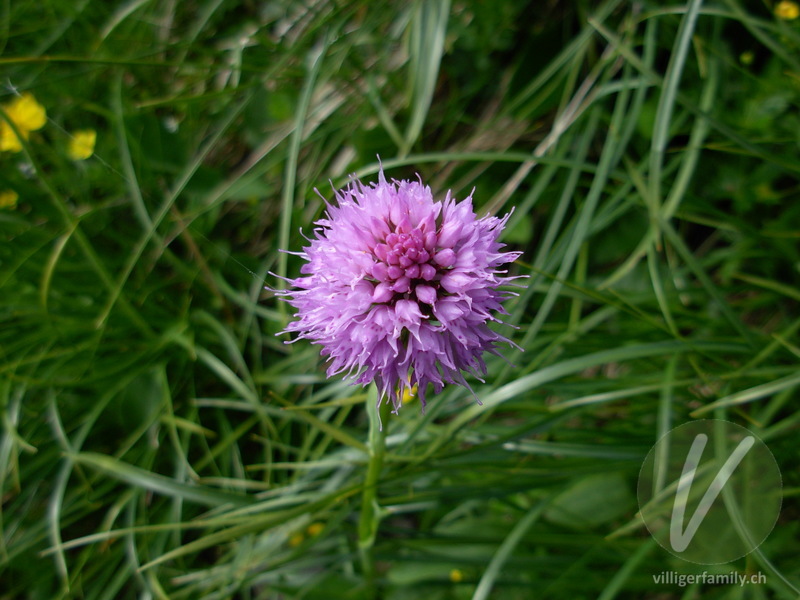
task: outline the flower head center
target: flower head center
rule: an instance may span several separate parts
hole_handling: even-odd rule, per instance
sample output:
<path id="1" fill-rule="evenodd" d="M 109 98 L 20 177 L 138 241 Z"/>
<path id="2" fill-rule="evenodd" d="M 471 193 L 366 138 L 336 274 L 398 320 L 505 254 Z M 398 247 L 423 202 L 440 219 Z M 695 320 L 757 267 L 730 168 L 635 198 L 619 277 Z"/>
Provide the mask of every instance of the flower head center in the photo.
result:
<path id="1" fill-rule="evenodd" d="M 408 299 L 412 292 L 420 302 L 433 305 L 437 298 L 438 281 L 441 276 L 440 270 L 448 268 L 455 262 L 455 253 L 449 248 L 436 253 L 437 237 L 435 231 L 426 231 L 420 227 L 412 228 L 402 221 L 391 234 L 386 235 L 383 243 L 379 243 L 373 248 L 374 263 L 370 274 L 377 283 L 372 300 L 377 303 L 389 302 L 401 299 Z"/>

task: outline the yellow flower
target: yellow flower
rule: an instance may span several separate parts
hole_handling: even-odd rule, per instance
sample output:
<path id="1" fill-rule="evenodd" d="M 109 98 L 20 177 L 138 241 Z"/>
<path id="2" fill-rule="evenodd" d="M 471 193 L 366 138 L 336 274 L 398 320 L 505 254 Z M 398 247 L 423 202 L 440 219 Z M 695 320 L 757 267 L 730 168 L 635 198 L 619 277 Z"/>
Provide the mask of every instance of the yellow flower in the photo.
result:
<path id="1" fill-rule="evenodd" d="M 35 131 L 43 127 L 47 120 L 45 108 L 38 103 L 32 94 L 26 92 L 3 106 L 6 116 L 13 122 L 22 138 L 27 140 L 31 131 Z M 18 152 L 22 150 L 21 140 L 6 121 L 2 120 L 0 124 L 0 151 Z"/>
<path id="2" fill-rule="evenodd" d="M 407 388 L 407 387 L 403 389 L 402 403 L 405 404 L 413 401 L 416 396 L 418 386 L 414 385 L 411 389 Z"/>
<path id="3" fill-rule="evenodd" d="M 0 209 L 7 209 L 5 208 L 13 209 L 17 206 L 18 194 L 13 190 L 4 190 L 0 192 Z"/>
<path id="4" fill-rule="evenodd" d="M 452 583 L 460 583 L 463 579 L 463 574 L 461 570 L 457 569 L 452 569 L 449 574 L 449 577 Z"/>
<path id="5" fill-rule="evenodd" d="M 96 140 L 96 130 L 80 130 L 73 133 L 70 140 L 67 151 L 69 157 L 73 160 L 83 160 L 87 159 L 93 154 Z"/>
<path id="6" fill-rule="evenodd" d="M 44 107 L 38 103 L 32 94 L 26 92 L 16 98 L 10 103 L 5 108 L 7 114 L 20 130 L 34 131 L 43 127 L 46 122 L 46 112 Z"/>
<path id="7" fill-rule="evenodd" d="M 316 522 L 308 526 L 306 532 L 310 537 L 314 537 L 320 534 L 324 530 L 325 526 L 323 523 Z"/>
<path id="8" fill-rule="evenodd" d="M 294 548 L 299 546 L 304 542 L 305 538 L 302 532 L 298 532 L 289 537 L 288 541 L 289 545 Z"/>
<path id="9" fill-rule="evenodd" d="M 796 20 L 800 15 L 800 7 L 796 2 L 789 0 L 783 0 L 775 6 L 774 13 L 777 18 L 784 20 Z"/>

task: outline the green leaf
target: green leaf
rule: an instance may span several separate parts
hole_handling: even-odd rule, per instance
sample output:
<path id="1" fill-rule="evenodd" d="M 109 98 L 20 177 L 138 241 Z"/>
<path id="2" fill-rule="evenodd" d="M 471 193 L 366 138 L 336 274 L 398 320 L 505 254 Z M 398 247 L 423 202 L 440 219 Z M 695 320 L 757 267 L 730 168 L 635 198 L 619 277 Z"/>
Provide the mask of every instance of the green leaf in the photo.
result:
<path id="1" fill-rule="evenodd" d="M 218 506 L 229 505 L 235 507 L 247 506 L 256 502 L 253 497 L 229 492 L 196 484 L 181 482 L 140 468 L 123 462 L 109 456 L 88 452 L 75 454 L 66 455 L 73 463 L 93 468 L 130 485 L 157 493 L 208 506 Z"/>
<path id="2" fill-rule="evenodd" d="M 630 512 L 635 505 L 635 499 L 625 478 L 618 473 L 592 475 L 578 480 L 554 498 L 544 512 L 544 518 L 552 523 L 572 529 L 588 529 L 607 524 Z"/>

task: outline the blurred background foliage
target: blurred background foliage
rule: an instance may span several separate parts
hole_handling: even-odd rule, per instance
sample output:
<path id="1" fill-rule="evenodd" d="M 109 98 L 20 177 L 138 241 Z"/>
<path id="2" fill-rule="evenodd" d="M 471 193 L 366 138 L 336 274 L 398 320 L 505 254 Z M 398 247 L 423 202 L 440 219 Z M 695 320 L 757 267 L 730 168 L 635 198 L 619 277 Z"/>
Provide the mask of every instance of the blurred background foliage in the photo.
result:
<path id="1" fill-rule="evenodd" d="M 0 152 L 0 416 L 0 528 L 0 598 L 696 598 L 795 598 L 800 586 L 798 503 L 799 267 L 800 22 L 795 2 L 724 0 L 718 2 L 446 0 L 408 2 L 315 0 L 95 1 L 0 2 L 0 119 L 14 125 L 14 102 L 28 93 L 46 110 L 47 123 L 28 134 L 20 150 Z M 413 399 L 388 425 L 387 453 L 377 492 L 382 511 L 372 574 L 361 568 L 357 531 L 368 446 L 366 391 L 326 377 L 317 347 L 275 336 L 292 316 L 264 287 L 299 272 L 300 260 L 277 250 L 299 250 L 332 193 L 354 174 L 373 181 L 379 157 L 388 177 L 422 177 L 438 197 L 474 193 L 478 213 L 515 211 L 504 241 L 526 253 L 513 269 L 532 278 L 509 307 L 514 340 L 525 352 L 507 351 L 515 367 L 492 358 L 486 382 L 474 382 L 482 407 L 462 388 L 448 388 L 422 413 Z M 657 547 L 637 518 L 636 480 L 645 453 L 672 426 L 704 416 L 745 424 L 767 442 L 784 474 L 784 504 L 779 524 L 759 551 L 731 565 L 704 567 L 679 561 Z M 768 584 L 756 586 L 655 586 L 652 576 L 665 570 L 764 573 Z M 78 131 L 97 132 L 92 156 L 78 160 L 70 150 Z"/>

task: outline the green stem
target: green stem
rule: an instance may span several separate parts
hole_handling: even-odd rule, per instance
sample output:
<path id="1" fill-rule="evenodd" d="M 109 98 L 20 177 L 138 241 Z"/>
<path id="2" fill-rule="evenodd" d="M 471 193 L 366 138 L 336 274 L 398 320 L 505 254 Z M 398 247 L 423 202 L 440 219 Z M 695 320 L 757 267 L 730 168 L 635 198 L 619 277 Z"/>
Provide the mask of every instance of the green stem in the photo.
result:
<path id="1" fill-rule="evenodd" d="M 364 577 L 368 592 L 367 597 L 377 597 L 376 578 L 373 549 L 380 521 L 383 516 L 383 511 L 378 503 L 377 494 L 377 489 L 385 453 L 386 428 L 381 425 L 387 425 L 391 404 L 388 398 L 383 402 L 379 410 L 375 408 L 378 396 L 377 387 L 373 384 L 370 388 L 367 398 L 367 411 L 369 419 L 368 456 L 369 457 L 362 496 L 362 500 L 358 531 L 359 535 L 359 549 Z"/>

